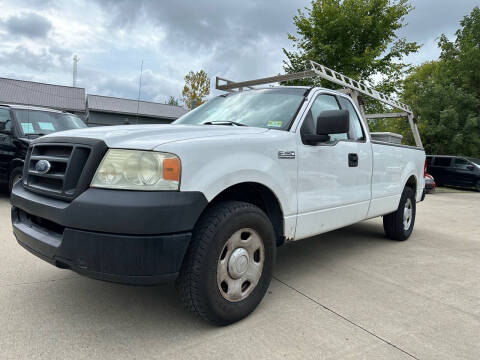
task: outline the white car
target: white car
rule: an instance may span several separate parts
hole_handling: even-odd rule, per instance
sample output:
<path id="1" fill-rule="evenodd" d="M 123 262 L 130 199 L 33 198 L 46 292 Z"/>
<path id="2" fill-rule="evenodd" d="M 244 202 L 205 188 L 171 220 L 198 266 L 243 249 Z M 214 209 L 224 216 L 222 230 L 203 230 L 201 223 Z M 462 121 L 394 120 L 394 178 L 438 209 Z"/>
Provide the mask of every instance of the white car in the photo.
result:
<path id="1" fill-rule="evenodd" d="M 216 324 L 228 324 L 243 318 L 255 309 L 267 291 L 272 276 L 277 246 L 323 233 L 381 215 L 388 238 L 402 241 L 408 239 L 414 227 L 416 203 L 424 198 L 424 172 L 425 154 L 422 148 L 373 141 L 359 111 L 348 95 L 323 88 L 291 87 L 275 87 L 227 94 L 215 98 L 169 125 L 132 125 L 83 129 L 47 135 L 33 142 L 28 151 L 23 180 L 12 189 L 12 228 L 19 243 L 34 254 L 59 267 L 69 269 L 93 278 L 132 284 L 151 284 L 176 278 L 181 298 L 191 311 Z"/>

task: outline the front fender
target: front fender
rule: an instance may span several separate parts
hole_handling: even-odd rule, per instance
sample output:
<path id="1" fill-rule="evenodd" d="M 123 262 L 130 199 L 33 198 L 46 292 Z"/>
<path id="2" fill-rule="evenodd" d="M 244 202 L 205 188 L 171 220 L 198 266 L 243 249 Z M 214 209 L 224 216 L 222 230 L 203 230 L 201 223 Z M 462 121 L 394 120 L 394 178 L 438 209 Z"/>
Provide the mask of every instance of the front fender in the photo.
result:
<path id="1" fill-rule="evenodd" d="M 285 216 L 296 214 L 296 177 L 288 175 L 289 170 L 281 167 L 272 159 L 266 156 L 262 156 L 246 152 L 226 155 L 216 159 L 215 162 L 208 163 L 196 170 L 193 182 L 189 177 L 187 169 L 182 179 L 182 189 L 187 191 L 191 188 L 196 188 L 203 192 L 208 201 L 214 199 L 218 194 L 232 186 L 240 183 L 253 182 L 261 184 L 269 188 L 275 194 L 279 201 Z M 293 170 L 297 168 L 292 166 Z M 254 163 L 251 159 L 255 159 Z"/>
<path id="2" fill-rule="evenodd" d="M 209 202 L 221 192 L 236 184 L 248 182 L 255 182 L 270 188 L 280 202 L 284 216 L 296 215 L 297 207 L 296 191 L 297 179 L 297 159 L 278 159 L 279 150 L 286 150 L 296 151 L 296 145 L 293 134 L 283 131 L 270 131 L 262 134 L 250 134 L 244 137 L 235 136 L 219 138 L 205 138 L 171 143 L 160 146 L 155 150 L 169 152 L 179 155 L 182 165 L 181 183 L 180 187 L 181 191 L 201 191 Z"/>

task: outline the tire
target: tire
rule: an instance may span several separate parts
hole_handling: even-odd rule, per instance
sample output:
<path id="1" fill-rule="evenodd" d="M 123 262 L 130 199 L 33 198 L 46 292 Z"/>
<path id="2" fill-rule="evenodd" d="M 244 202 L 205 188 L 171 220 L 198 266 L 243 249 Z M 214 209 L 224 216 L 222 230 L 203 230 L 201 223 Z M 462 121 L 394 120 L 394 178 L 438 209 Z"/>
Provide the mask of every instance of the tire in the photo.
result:
<path id="1" fill-rule="evenodd" d="M 476 184 L 476 189 L 479 193 L 480 191 L 480 180 L 478 180 Z"/>
<path id="2" fill-rule="evenodd" d="M 204 213 L 195 227 L 190 245 L 183 263 L 177 283 L 177 288 L 182 301 L 189 310 L 201 318 L 217 325 L 227 325 L 237 321 L 249 315 L 261 301 L 269 286 L 273 273 L 276 251 L 276 244 L 274 231 L 270 220 L 262 210 L 252 204 L 235 201 L 226 201 L 215 204 Z"/>
<path id="3" fill-rule="evenodd" d="M 16 182 L 22 179 L 23 171 L 23 167 L 17 167 L 13 169 L 10 174 L 8 188 L 8 193 L 10 194 L 12 190 L 12 189 Z"/>
<path id="4" fill-rule="evenodd" d="M 416 209 L 416 200 L 414 191 L 409 187 L 405 187 L 401 197 L 398 209 L 394 212 L 383 217 L 383 224 L 385 232 L 388 238 L 399 241 L 407 240 L 410 236 L 413 230 L 415 221 Z"/>

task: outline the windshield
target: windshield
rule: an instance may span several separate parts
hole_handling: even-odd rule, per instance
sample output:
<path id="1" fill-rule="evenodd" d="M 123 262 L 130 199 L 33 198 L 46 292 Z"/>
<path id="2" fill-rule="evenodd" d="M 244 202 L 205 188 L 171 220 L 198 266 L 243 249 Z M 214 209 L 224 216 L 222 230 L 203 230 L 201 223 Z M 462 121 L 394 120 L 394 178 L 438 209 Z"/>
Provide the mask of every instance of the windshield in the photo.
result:
<path id="1" fill-rule="evenodd" d="M 468 160 L 469 160 L 477 165 L 479 165 L 480 167 L 480 159 L 476 158 L 468 158 Z"/>
<path id="2" fill-rule="evenodd" d="M 269 89 L 255 90 L 233 93 L 217 97 L 184 115 L 175 121 L 174 124 L 213 124 L 226 125 L 235 124 L 256 127 L 277 129 L 284 130 L 288 129 L 298 110 L 303 101 L 306 89 L 292 88 L 285 89 Z"/>
<path id="3" fill-rule="evenodd" d="M 59 131 L 82 128 L 87 127 L 80 118 L 72 114 L 33 110 L 21 109 L 13 110 L 13 111 L 21 126 L 22 130 L 25 135 L 44 135 Z"/>

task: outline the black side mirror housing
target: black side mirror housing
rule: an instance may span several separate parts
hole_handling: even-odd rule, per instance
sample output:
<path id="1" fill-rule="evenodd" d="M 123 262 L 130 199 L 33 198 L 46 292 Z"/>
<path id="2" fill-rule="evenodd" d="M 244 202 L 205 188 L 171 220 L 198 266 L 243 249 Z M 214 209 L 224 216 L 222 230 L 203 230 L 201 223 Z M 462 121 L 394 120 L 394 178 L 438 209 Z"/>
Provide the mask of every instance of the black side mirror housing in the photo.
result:
<path id="1" fill-rule="evenodd" d="M 467 165 L 466 169 L 470 171 L 472 171 L 476 168 L 472 165 Z"/>
<path id="2" fill-rule="evenodd" d="M 330 140 L 330 135 L 348 133 L 350 124 L 349 126 L 350 119 L 348 110 L 328 110 L 320 113 L 317 119 L 317 125 L 316 134 L 307 134 L 303 136 L 304 140 L 309 143 L 315 143 L 326 142 Z"/>
<path id="3" fill-rule="evenodd" d="M 317 135 L 322 135 L 341 134 L 349 132 L 349 114 L 348 110 L 327 110 L 329 111 L 324 111 L 318 116 L 317 121 Z"/>
<path id="4" fill-rule="evenodd" d="M 6 122 L 0 122 L 0 133 L 9 134 L 11 132 L 9 128 L 8 130 L 6 127 Z"/>

